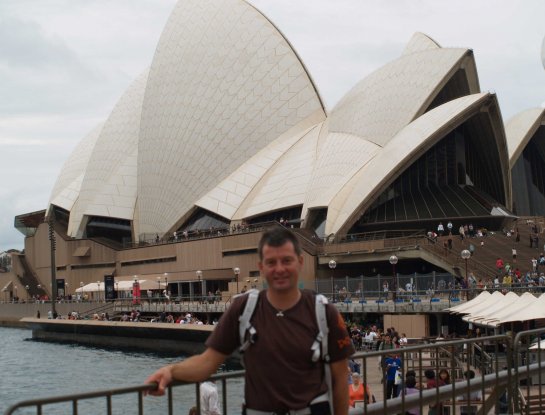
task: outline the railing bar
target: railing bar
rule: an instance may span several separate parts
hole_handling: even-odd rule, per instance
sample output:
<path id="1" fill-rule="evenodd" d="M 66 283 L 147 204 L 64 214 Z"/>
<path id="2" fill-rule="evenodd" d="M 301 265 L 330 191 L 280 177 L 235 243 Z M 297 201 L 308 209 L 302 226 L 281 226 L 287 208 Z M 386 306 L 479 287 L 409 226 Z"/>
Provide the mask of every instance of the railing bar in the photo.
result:
<path id="1" fill-rule="evenodd" d="M 138 411 L 139 415 L 143 415 L 144 414 L 143 401 L 143 395 L 141 391 L 138 391 Z"/>
<path id="2" fill-rule="evenodd" d="M 222 386 L 222 404 L 223 414 L 227 414 L 227 387 L 226 378 L 222 378 L 221 380 Z"/>
<path id="3" fill-rule="evenodd" d="M 172 415 L 173 413 L 173 394 L 172 387 L 169 385 L 167 389 L 168 390 L 167 394 L 168 408 L 168 415 Z"/>
<path id="4" fill-rule="evenodd" d="M 199 414 L 201 413 L 200 396 L 200 383 L 198 382 L 195 383 L 196 396 L 196 400 L 197 414 Z"/>
<path id="5" fill-rule="evenodd" d="M 74 399 L 72 402 L 72 409 L 73 415 L 78 415 L 78 400 Z"/>
<path id="6" fill-rule="evenodd" d="M 111 415 L 112 413 L 112 399 L 111 395 L 107 395 L 107 411 L 108 415 Z"/>

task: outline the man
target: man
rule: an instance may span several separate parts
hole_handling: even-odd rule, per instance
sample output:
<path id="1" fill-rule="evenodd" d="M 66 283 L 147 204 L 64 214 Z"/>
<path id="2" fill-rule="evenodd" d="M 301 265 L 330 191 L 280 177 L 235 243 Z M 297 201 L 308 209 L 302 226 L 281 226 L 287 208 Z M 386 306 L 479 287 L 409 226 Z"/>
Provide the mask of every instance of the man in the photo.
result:
<path id="1" fill-rule="evenodd" d="M 246 370 L 245 379 L 245 414 L 250 415 L 260 415 L 266 413 L 284 413 L 297 410 L 299 414 L 330 415 L 330 405 L 326 397 L 328 389 L 322 364 L 311 362 L 311 348 L 319 331 L 315 309 L 315 298 L 312 292 L 298 289 L 298 278 L 303 265 L 303 258 L 297 237 L 286 228 L 275 228 L 264 233 L 258 246 L 259 261 L 258 266 L 262 275 L 266 280 L 268 289 L 260 292 L 251 323 L 258 334 L 243 355 Z M 242 295 L 235 298 L 206 342 L 207 349 L 202 353 L 176 364 L 163 367 L 149 377 L 147 383 L 156 382 L 159 387 L 151 395 L 163 395 L 167 386 L 174 380 L 196 382 L 206 380 L 230 354 L 240 346 L 239 327 L 239 318 L 244 309 L 249 295 Z M 328 346 L 332 385 L 332 406 L 334 415 L 348 414 L 348 387 L 347 376 L 348 358 L 355 352 L 343 320 L 334 305 L 327 305 L 325 310 L 329 331 Z"/>
<path id="2" fill-rule="evenodd" d="M 385 373 L 386 377 L 385 388 L 385 398 L 388 399 L 395 398 L 398 394 L 398 385 L 396 382 L 396 378 L 397 372 L 401 370 L 402 363 L 397 354 L 388 354 L 385 360 Z"/>
<path id="3" fill-rule="evenodd" d="M 200 384 L 200 406 L 202 415 L 221 415 L 219 404 L 218 391 L 214 381 L 207 381 Z"/>

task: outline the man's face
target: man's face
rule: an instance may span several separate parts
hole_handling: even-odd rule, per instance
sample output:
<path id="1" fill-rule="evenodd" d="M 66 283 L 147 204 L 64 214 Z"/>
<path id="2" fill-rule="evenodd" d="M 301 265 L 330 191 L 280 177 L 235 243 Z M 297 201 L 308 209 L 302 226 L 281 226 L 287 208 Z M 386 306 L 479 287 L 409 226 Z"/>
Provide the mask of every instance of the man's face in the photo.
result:
<path id="1" fill-rule="evenodd" d="M 263 258 L 258 264 L 261 274 L 265 278 L 270 289 L 274 291 L 288 291 L 293 289 L 297 289 L 298 276 L 303 264 L 303 259 L 302 255 L 298 256 L 296 253 L 292 242 L 289 241 L 278 247 L 274 247 L 267 245 L 263 246 L 262 254 Z"/>

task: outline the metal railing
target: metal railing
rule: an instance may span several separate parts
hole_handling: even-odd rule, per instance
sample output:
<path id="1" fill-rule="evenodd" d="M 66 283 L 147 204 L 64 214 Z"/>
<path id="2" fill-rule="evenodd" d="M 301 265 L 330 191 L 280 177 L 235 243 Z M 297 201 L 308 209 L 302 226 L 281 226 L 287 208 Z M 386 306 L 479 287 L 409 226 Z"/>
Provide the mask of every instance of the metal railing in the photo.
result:
<path id="1" fill-rule="evenodd" d="M 449 341 L 434 341 L 396 349 L 376 350 L 360 350 L 353 357 L 355 363 L 360 365 L 363 383 L 371 387 L 371 392 L 376 398 L 376 403 L 363 402 L 363 407 L 350 409 L 350 414 L 382 414 L 403 413 L 417 406 L 422 412 L 429 404 L 438 408 L 450 407 L 452 415 L 458 414 L 463 407 L 471 407 L 482 413 L 545 413 L 545 398 L 542 384 L 545 377 L 545 353 L 541 348 L 531 349 L 532 339 L 543 337 L 545 329 L 519 332 L 514 339 L 508 335 L 501 335 Z M 109 415 L 115 412 L 113 397 L 120 395 L 131 395 L 136 398 L 138 414 L 144 414 L 145 404 L 144 394 L 157 386 L 147 384 L 130 387 L 23 401 L 12 405 L 4 415 L 15 414 L 18 409 L 33 407 L 38 415 L 44 414 L 47 406 L 63 403 L 69 405 L 73 414 L 79 414 L 85 400 L 102 400 Z M 400 356 L 404 370 L 412 369 L 420 387 L 418 393 L 411 395 L 400 394 L 396 397 L 384 399 L 391 386 L 382 363 L 385 357 L 393 353 Z M 228 400 L 234 395 L 228 391 L 228 380 L 241 378 L 244 374 L 243 370 L 217 374 L 211 377 L 221 383 L 221 400 L 224 414 L 228 413 Z M 451 378 L 450 384 L 425 388 L 427 371 L 432 371 L 436 374 L 444 368 Z M 168 414 L 179 413 L 175 389 L 188 383 L 177 382 L 171 385 L 166 394 Z M 200 386 L 195 384 L 195 405 L 199 409 Z M 474 360 L 472 354 L 487 351 L 487 359 Z M 461 378 L 461 374 L 471 372 L 477 375 L 473 378 Z M 480 395 L 480 399 L 474 399 L 475 392 Z M 404 391 L 403 384 L 396 387 Z"/>

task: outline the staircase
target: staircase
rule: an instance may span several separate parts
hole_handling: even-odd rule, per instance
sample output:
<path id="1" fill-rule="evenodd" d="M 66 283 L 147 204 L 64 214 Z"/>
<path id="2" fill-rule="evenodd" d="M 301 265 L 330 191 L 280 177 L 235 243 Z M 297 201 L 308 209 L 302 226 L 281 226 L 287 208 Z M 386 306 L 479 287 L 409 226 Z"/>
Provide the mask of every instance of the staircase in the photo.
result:
<path id="1" fill-rule="evenodd" d="M 465 262 L 461 257 L 461 251 L 469 248 L 471 243 L 474 247 L 474 253 L 467 262 L 468 272 L 473 272 L 477 279 L 482 279 L 484 283 L 488 278 L 492 280 L 497 273 L 496 264 L 497 258 L 502 258 L 505 264 L 510 264 L 512 269 L 519 268 L 522 274 L 532 270 L 531 258 L 538 258 L 543 251 L 543 245 L 545 241 L 545 235 L 542 224 L 544 220 L 543 216 L 533 218 L 521 218 L 513 224 L 512 228 L 519 227 L 520 241 L 516 242 L 515 235 L 508 236 L 502 232 L 489 232 L 486 237 L 478 238 L 472 238 L 466 237 L 463 241 L 457 234 L 452 236 L 452 250 L 446 250 L 443 243 L 448 240 L 448 236 L 439 237 L 436 243 L 421 243 L 420 248 L 440 257 L 445 264 L 445 268 L 452 268 L 456 274 L 465 277 Z M 539 248 L 530 247 L 530 237 L 533 223 L 538 223 L 539 232 Z M 517 251 L 517 259 L 515 264 L 512 258 L 512 250 L 513 246 Z M 527 225 L 527 220 L 532 221 Z M 544 268 L 539 272 L 545 272 Z"/>
<path id="2" fill-rule="evenodd" d="M 545 412 L 544 405 L 545 407 L 545 397 L 537 393 L 535 394 L 526 396 L 526 405 L 523 409 L 523 413 L 527 415 L 542 414 Z"/>
<path id="3" fill-rule="evenodd" d="M 41 297 L 47 295 L 47 293 L 42 286 L 38 288 L 40 282 L 35 274 L 30 267 L 24 255 L 15 255 L 12 257 L 17 259 L 20 263 L 23 270 L 23 275 L 16 275 L 22 287 L 28 286 L 28 295 L 33 296 L 37 295 Z"/>

